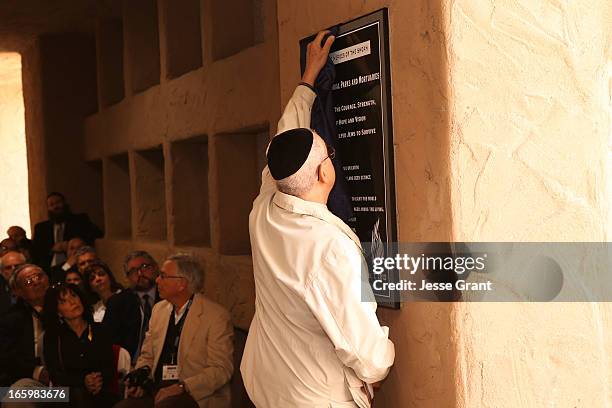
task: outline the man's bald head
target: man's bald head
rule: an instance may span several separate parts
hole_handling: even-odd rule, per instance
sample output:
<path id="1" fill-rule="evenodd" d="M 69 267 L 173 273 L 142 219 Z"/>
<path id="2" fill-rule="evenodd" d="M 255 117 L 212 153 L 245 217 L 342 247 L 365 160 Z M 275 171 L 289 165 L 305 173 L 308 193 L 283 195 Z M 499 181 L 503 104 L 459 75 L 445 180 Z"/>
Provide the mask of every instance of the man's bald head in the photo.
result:
<path id="1" fill-rule="evenodd" d="M 19 266 L 25 264 L 26 260 L 25 256 L 21 253 L 16 251 L 9 251 L 0 258 L 0 272 L 7 282 L 15 269 Z"/>
<path id="2" fill-rule="evenodd" d="M 22 227 L 18 226 L 12 226 L 7 230 L 7 234 L 14 242 L 18 243 L 25 239 L 26 237 L 26 232 Z"/>

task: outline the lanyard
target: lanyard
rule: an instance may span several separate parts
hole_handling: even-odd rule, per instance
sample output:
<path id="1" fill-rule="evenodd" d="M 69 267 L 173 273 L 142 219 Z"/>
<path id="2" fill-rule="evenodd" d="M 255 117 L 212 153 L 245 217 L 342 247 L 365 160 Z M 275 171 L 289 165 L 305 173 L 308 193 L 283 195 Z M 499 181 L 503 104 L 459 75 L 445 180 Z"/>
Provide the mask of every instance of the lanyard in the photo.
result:
<path id="1" fill-rule="evenodd" d="M 179 321 L 175 326 L 176 334 L 174 341 L 173 347 L 172 358 L 172 364 L 177 364 L 177 357 L 180 338 L 185 321 L 191 305 L 192 303 L 193 297 L 189 299 L 184 312 Z M 173 320 L 175 316 L 175 311 L 173 308 L 172 315 Z"/>

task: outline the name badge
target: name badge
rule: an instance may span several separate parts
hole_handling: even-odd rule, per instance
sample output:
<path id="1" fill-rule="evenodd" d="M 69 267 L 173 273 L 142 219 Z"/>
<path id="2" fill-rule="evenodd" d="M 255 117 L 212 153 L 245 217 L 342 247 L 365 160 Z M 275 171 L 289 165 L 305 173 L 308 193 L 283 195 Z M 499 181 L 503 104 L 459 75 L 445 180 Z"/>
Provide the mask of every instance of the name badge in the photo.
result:
<path id="1" fill-rule="evenodd" d="M 176 365 L 163 365 L 162 372 L 162 380 L 166 381 L 167 380 L 177 380 L 179 379 L 178 370 L 178 366 Z"/>

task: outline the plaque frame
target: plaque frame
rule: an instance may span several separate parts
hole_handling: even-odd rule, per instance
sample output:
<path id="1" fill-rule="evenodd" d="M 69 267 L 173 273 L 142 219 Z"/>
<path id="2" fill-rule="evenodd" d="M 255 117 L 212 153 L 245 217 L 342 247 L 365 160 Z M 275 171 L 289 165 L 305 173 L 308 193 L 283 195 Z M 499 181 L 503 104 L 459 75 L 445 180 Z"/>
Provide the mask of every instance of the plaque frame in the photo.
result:
<path id="1" fill-rule="evenodd" d="M 385 210 L 385 222 L 386 242 L 383 242 L 386 256 L 392 256 L 397 249 L 397 238 L 398 234 L 396 200 L 395 171 L 393 134 L 391 84 L 389 49 L 388 8 L 383 8 L 371 13 L 334 26 L 338 28 L 337 38 L 365 29 L 373 25 L 378 25 L 378 45 L 380 70 L 381 110 L 381 127 L 383 132 L 382 139 L 383 151 L 382 155 L 384 176 Z M 389 291 L 386 296 L 375 292 L 375 297 L 379 306 L 394 309 L 400 309 L 400 301 L 398 291 Z M 386 271 L 388 282 L 399 282 L 399 272 L 396 270 Z M 300 46 L 303 50 L 308 43 L 314 39 L 316 34 L 300 39 Z M 302 73 L 304 68 L 303 64 L 301 68 Z"/>

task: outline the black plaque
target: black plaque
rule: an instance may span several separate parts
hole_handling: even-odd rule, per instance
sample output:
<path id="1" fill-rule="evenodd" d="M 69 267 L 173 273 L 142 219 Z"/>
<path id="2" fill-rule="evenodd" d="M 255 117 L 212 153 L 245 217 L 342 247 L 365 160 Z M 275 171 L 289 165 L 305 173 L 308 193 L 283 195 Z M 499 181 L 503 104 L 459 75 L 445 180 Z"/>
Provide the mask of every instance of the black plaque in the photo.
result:
<path id="1" fill-rule="evenodd" d="M 393 243 L 397 241 L 391 102 L 388 48 L 388 20 L 387 9 L 383 9 L 338 26 L 339 30 L 330 52 L 330 58 L 334 64 L 336 76 L 332 93 L 337 134 L 335 145 L 351 198 L 353 217 L 346 222 L 360 238 L 366 256 L 370 261 L 373 256 L 386 256 L 392 253 Z M 399 308 L 399 300 L 393 291 L 373 291 L 380 306 Z M 385 281 L 397 281 L 396 271 L 376 277 Z M 314 39 L 314 35 L 300 41 L 303 56 L 307 44 Z"/>

